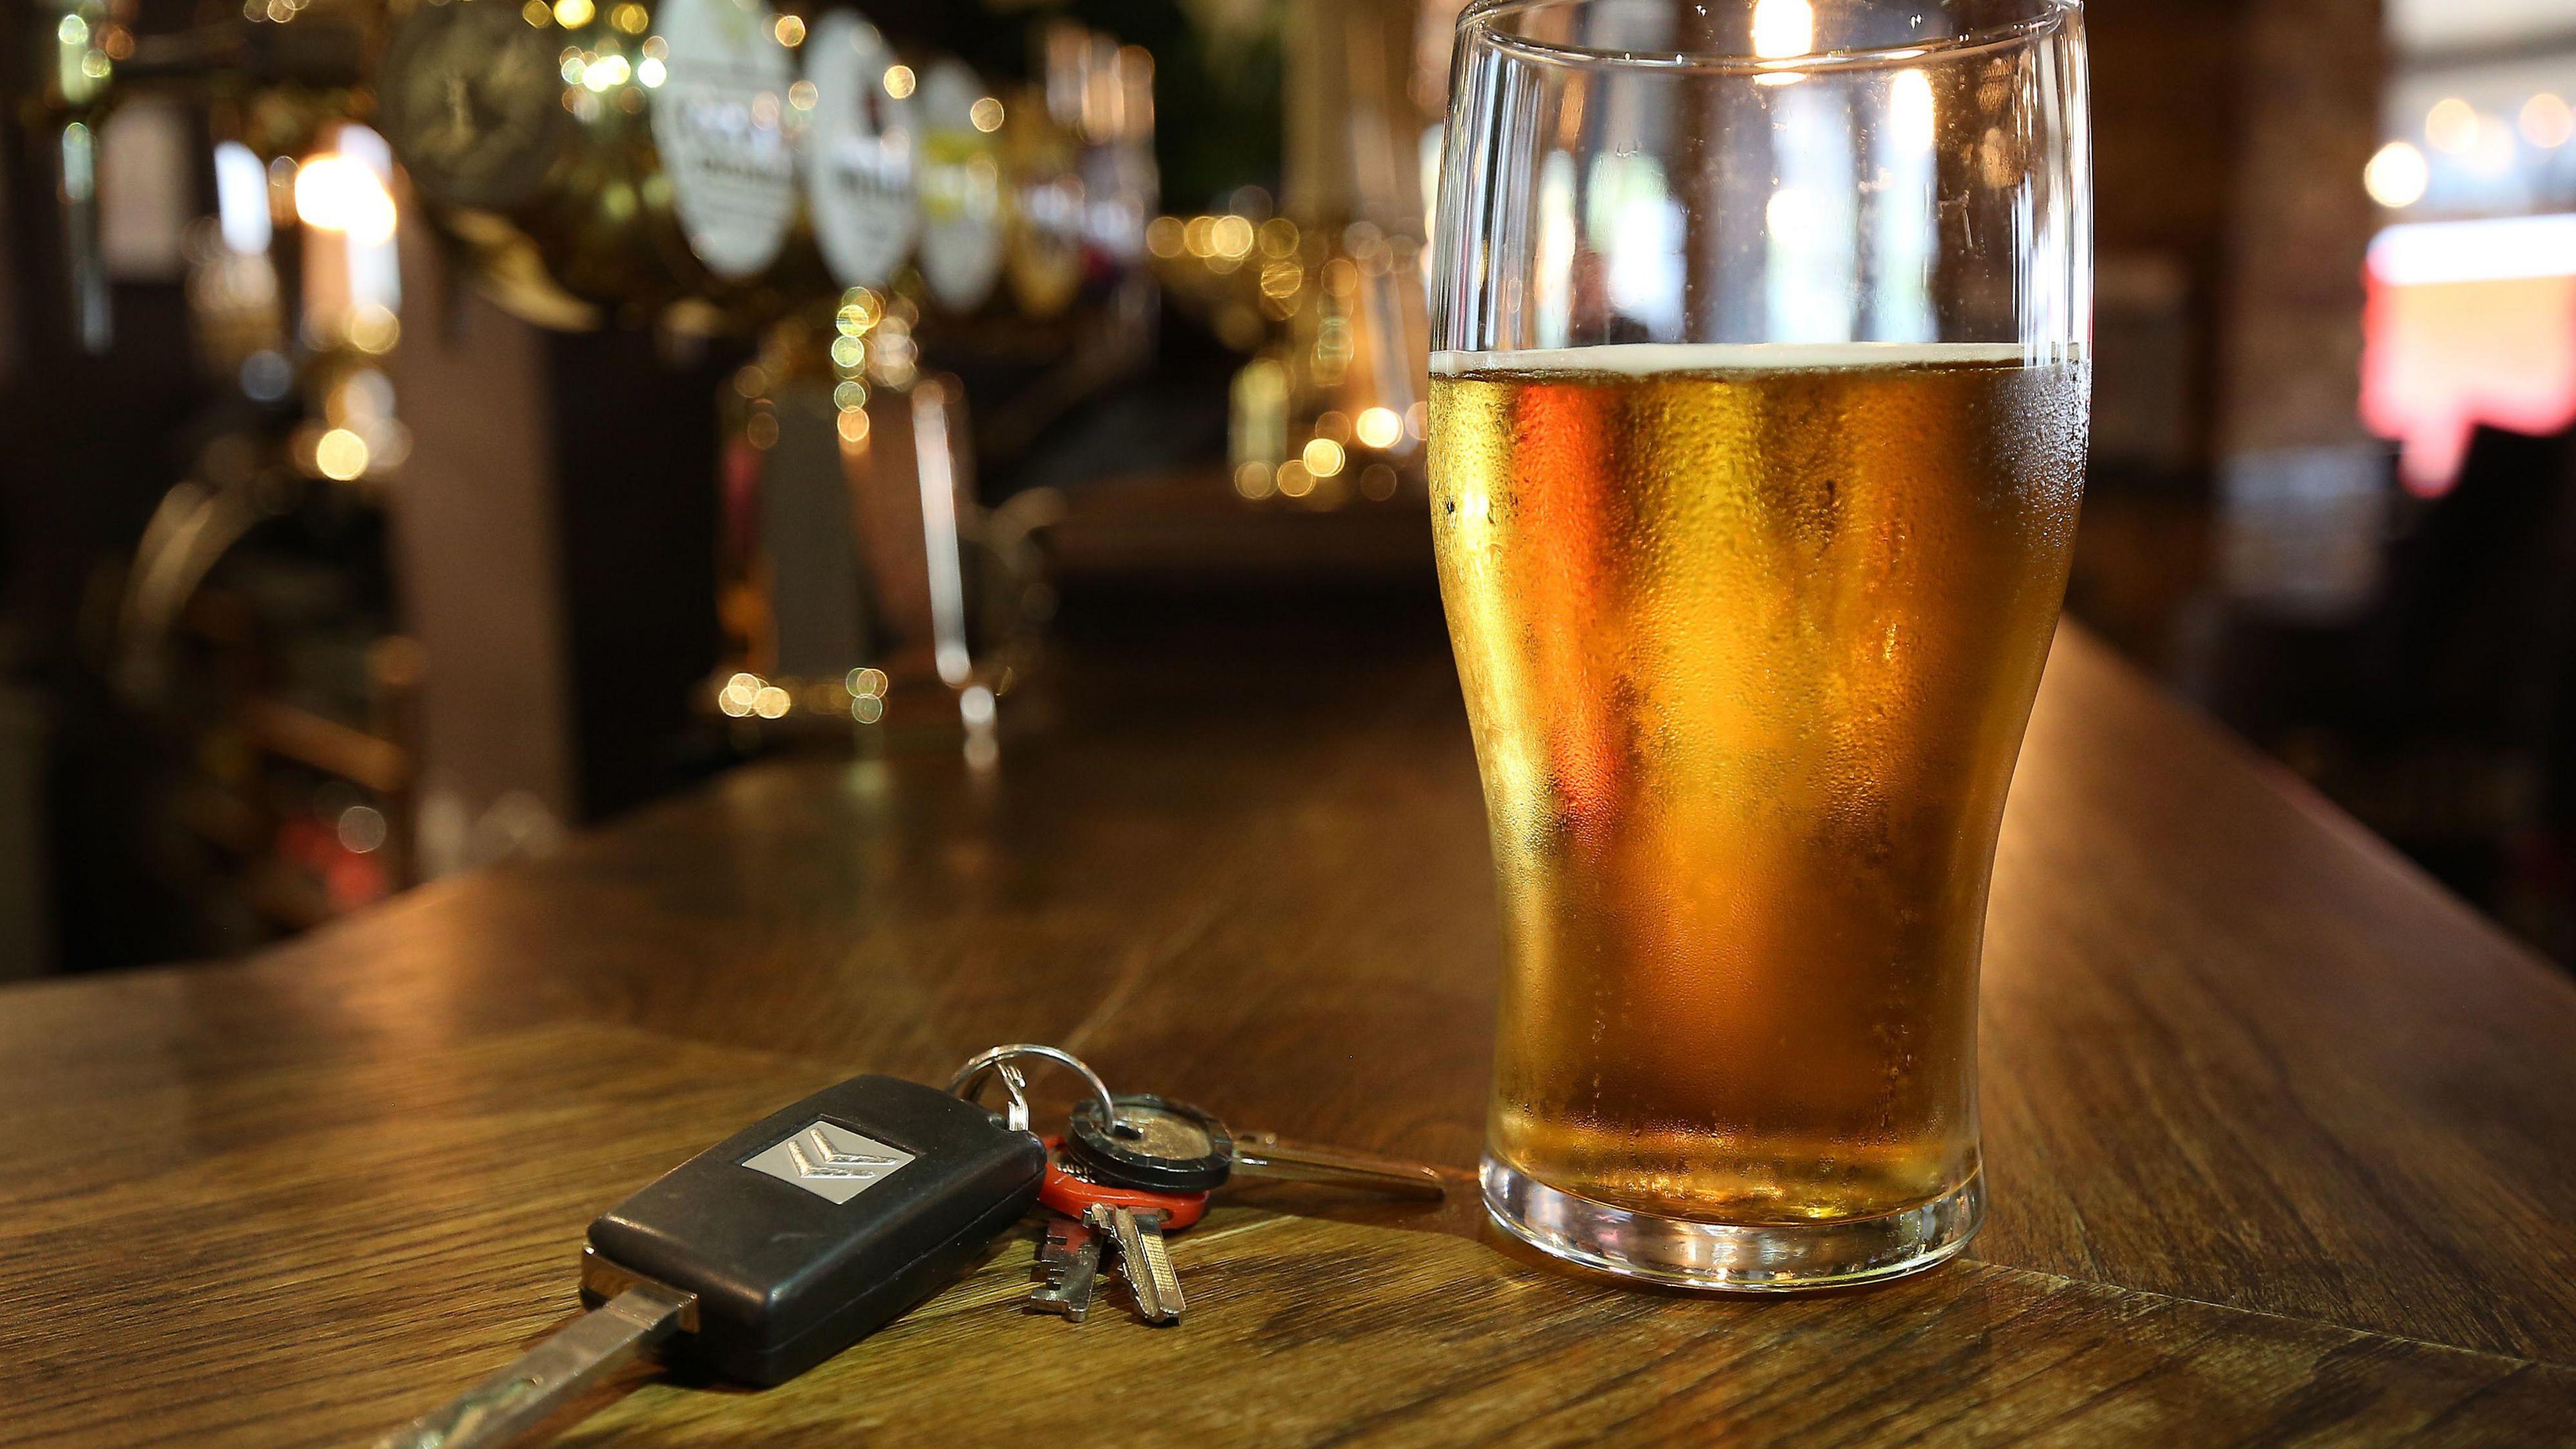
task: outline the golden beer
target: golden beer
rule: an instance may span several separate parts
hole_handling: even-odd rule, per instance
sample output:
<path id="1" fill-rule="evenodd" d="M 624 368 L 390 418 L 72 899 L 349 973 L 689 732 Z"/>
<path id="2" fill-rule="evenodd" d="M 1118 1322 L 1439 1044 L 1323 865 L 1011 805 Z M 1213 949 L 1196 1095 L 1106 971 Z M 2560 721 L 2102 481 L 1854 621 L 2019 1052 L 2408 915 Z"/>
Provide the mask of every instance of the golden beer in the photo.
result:
<path id="1" fill-rule="evenodd" d="M 2089 377 L 2082 363 L 2024 366 L 2019 348 L 1960 345 L 1597 347 L 1557 353 L 1443 354 L 1435 363 L 1428 442 L 1440 577 L 1488 806 L 1508 946 L 1488 1151 L 1526 1179 L 1615 1209 L 1720 1224 L 1816 1224 L 1901 1212 L 1963 1188 L 1978 1172 L 1974 1068 L 1979 944 L 1998 821 L 2065 587 L 2080 498 Z"/>

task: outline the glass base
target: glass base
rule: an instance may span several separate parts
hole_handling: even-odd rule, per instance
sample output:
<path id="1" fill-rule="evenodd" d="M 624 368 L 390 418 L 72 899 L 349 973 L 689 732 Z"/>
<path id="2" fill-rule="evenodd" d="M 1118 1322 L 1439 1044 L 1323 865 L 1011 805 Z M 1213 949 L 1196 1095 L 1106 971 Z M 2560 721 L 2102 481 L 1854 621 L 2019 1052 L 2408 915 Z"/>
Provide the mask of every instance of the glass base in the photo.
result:
<path id="1" fill-rule="evenodd" d="M 1982 1224 L 1984 1201 L 1981 1171 L 1948 1193 L 1905 1211 L 1869 1218 L 1813 1223 L 1733 1224 L 1694 1221 L 1623 1209 L 1547 1186 L 1488 1155 L 1480 1171 L 1484 1203 L 1498 1227 L 1545 1253 L 1612 1274 L 1665 1285 L 1742 1292 L 1793 1292 L 1846 1286 L 1895 1278 L 1929 1269 L 1958 1254 Z"/>

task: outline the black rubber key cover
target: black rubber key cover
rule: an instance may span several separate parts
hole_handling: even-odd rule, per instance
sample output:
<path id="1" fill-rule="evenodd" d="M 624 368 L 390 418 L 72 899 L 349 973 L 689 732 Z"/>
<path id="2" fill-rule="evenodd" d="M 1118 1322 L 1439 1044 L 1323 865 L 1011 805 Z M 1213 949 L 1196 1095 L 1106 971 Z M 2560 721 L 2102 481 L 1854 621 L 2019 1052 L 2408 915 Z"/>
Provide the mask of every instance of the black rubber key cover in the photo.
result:
<path id="1" fill-rule="evenodd" d="M 1074 1106 L 1065 1143 L 1068 1153 L 1088 1166 L 1107 1184 L 1164 1192 L 1205 1192 L 1222 1186 L 1232 1172 L 1233 1140 L 1226 1126 L 1211 1114 L 1185 1103 L 1147 1093 L 1115 1096 L 1114 1104 L 1137 1134 L 1126 1137 L 1102 1121 L 1098 1104 L 1087 1100 Z"/>

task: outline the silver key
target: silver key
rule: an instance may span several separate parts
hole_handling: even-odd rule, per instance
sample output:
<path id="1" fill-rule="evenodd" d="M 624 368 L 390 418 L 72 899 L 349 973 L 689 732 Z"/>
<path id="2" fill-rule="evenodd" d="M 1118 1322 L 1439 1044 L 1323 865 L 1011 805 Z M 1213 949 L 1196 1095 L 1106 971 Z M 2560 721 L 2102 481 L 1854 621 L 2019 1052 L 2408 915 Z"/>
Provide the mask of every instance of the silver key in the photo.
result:
<path id="1" fill-rule="evenodd" d="M 1162 1227 L 1163 1215 L 1155 1210 L 1139 1213 L 1121 1209 L 1135 1223 L 1145 1276 L 1152 1281 L 1157 1304 L 1166 1317 L 1160 1321 L 1178 1323 L 1186 1310 L 1186 1302 Z M 1125 1246 L 1122 1240 L 1122 1268 L 1125 1262 Z"/>
<path id="2" fill-rule="evenodd" d="M 1274 1132 L 1235 1132 L 1232 1172 L 1245 1177 L 1308 1182 L 1348 1187 L 1390 1197 L 1437 1202 L 1445 1197 L 1445 1187 L 1437 1171 L 1424 1165 L 1344 1150 L 1282 1141 Z"/>
<path id="3" fill-rule="evenodd" d="M 1090 1223 L 1049 1214 L 1039 1258 L 1047 1273 L 1047 1282 L 1029 1293 L 1027 1303 L 1033 1309 L 1056 1313 L 1077 1324 L 1085 1319 L 1094 1295 L 1102 1254 L 1102 1236 Z"/>
<path id="4" fill-rule="evenodd" d="M 1094 1204 L 1085 1215 L 1095 1228 L 1105 1230 L 1114 1238 L 1118 1250 L 1120 1275 L 1128 1286 L 1140 1316 L 1152 1324 L 1178 1324 L 1187 1304 L 1161 1230 L 1162 1215 L 1154 1211 L 1140 1214 L 1123 1207 Z"/>

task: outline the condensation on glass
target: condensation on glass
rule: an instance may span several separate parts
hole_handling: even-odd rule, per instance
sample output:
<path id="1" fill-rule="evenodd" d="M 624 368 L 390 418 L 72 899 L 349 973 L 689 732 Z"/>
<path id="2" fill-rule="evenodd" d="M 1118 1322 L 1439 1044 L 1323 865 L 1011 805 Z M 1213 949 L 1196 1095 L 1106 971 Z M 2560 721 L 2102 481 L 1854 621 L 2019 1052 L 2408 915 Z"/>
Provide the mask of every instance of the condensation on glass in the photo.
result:
<path id="1" fill-rule="evenodd" d="M 1946 1260 L 1983 1215 L 1975 1082 L 1977 965 L 1995 836 L 2070 562 L 2086 437 L 2091 238 L 2081 7 L 2066 0 L 1896 4 L 1865 0 L 1526 0 L 1471 5 L 1461 18 L 1436 217 L 1430 470 L 1442 585 L 1485 786 L 1507 943 L 1484 1193 L 1501 1225 L 1552 1253 L 1637 1277 L 1719 1288 L 1792 1289 L 1893 1276 Z"/>

